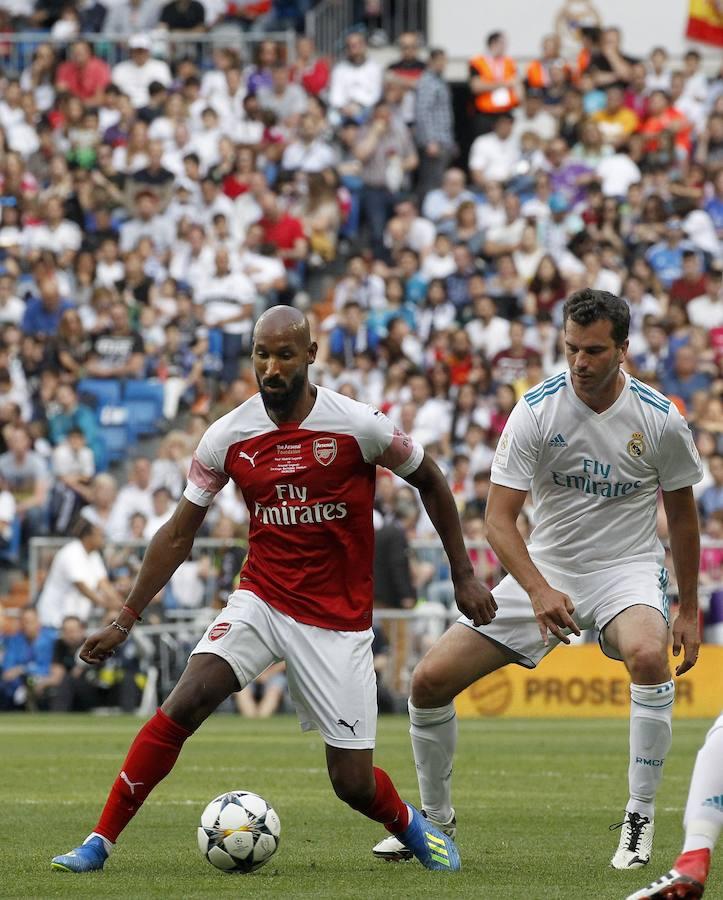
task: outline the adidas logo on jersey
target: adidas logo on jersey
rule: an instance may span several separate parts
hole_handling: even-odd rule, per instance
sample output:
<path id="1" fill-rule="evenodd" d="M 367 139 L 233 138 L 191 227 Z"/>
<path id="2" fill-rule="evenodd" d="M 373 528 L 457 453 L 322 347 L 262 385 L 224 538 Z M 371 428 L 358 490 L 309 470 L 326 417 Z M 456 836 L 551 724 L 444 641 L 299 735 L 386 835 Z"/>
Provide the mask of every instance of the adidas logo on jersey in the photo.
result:
<path id="1" fill-rule="evenodd" d="M 548 442 L 548 446 L 556 448 L 564 448 L 568 446 L 568 445 L 561 433 L 559 433 Z"/>

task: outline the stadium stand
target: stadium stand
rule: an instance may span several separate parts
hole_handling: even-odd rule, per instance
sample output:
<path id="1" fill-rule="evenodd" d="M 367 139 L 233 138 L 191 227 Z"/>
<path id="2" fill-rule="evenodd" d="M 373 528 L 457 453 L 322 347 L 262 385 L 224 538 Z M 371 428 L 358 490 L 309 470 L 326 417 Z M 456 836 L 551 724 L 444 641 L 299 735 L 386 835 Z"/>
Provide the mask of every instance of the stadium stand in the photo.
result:
<path id="1" fill-rule="evenodd" d="M 579 58 L 562 58 L 556 40 L 545 37 L 539 59 L 517 65 L 500 34 L 471 63 L 476 74 L 452 96 L 444 50 L 424 47 L 417 33 L 386 34 L 381 20 L 361 22 L 377 45 L 398 37 L 399 55 L 385 68 L 360 27 L 338 37 L 339 59 L 325 58 L 303 31 L 305 4 L 207 4 L 204 30 L 184 34 L 175 4 L 15 3 L 0 14 L 0 598 L 4 610 L 0 650 L 20 627 L 19 609 L 34 605 L 57 546 L 46 539 L 68 536 L 67 515 L 91 520 L 105 534 L 104 567 L 120 593 L 138 569 L 140 541 L 180 495 L 191 452 L 207 425 L 256 390 L 249 359 L 253 323 L 273 303 L 292 303 L 307 312 L 320 350 L 312 375 L 316 382 L 378 406 L 426 447 L 449 477 L 480 577 L 493 585 L 500 565 L 484 544 L 484 507 L 493 448 L 516 398 L 566 366 L 559 337 L 561 303 L 569 292 L 587 285 L 625 295 L 633 314 L 628 370 L 668 394 L 689 421 L 706 473 L 696 491 L 705 539 L 702 567 L 710 639 L 721 640 L 723 577 L 723 65 L 694 51 L 675 63 L 653 46 L 647 59 L 632 58 L 614 22 L 586 33 Z M 150 615 L 159 626 L 216 605 L 242 560 L 246 510 L 232 485 L 216 501 L 197 554 Z M 432 532 L 413 491 L 396 479 L 379 478 L 377 509 L 379 532 L 412 547 L 404 595 L 377 599 L 392 608 L 428 601 L 444 611 L 450 601 L 445 563 L 427 542 Z M 62 400 L 63 385 L 75 386 L 78 403 Z M 95 604 L 88 616 L 91 626 L 105 611 Z M 481 72 L 500 84 L 480 89 Z M 68 435 L 80 429 L 77 449 Z"/>

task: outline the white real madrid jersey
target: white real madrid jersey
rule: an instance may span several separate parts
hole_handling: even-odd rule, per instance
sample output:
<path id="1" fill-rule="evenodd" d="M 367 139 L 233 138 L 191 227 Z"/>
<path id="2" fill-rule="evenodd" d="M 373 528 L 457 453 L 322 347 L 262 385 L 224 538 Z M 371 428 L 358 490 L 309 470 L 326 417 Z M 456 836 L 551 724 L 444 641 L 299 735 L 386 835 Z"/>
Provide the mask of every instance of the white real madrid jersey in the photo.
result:
<path id="1" fill-rule="evenodd" d="M 534 526 L 529 547 L 530 556 L 563 568 L 583 573 L 614 565 L 631 558 L 652 557 L 662 564 L 663 550 L 656 533 L 656 505 L 658 487 L 668 492 L 698 483 L 703 475 L 699 456 L 686 421 L 666 397 L 625 373 L 625 386 L 614 404 L 602 413 L 595 413 L 575 394 L 568 371 L 546 380 L 525 394 L 513 410 L 498 443 L 492 467 L 492 483 L 520 490 L 531 490 Z"/>

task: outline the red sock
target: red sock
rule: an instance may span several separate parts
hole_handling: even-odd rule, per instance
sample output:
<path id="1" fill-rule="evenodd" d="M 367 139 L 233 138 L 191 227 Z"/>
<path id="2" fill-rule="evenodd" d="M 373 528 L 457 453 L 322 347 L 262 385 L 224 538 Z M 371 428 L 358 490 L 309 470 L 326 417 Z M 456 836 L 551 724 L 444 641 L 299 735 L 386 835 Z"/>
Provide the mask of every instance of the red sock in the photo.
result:
<path id="1" fill-rule="evenodd" d="M 154 716 L 142 728 L 129 749 L 120 774 L 115 781 L 94 831 L 112 842 L 116 841 L 118 836 L 139 809 L 150 792 L 171 770 L 187 737 L 192 733 L 172 720 L 159 708 Z"/>
<path id="2" fill-rule="evenodd" d="M 374 767 L 373 771 L 375 776 L 376 790 L 374 798 L 370 805 L 366 808 L 354 807 L 362 814 L 375 821 L 382 823 L 386 829 L 393 833 L 397 833 L 406 829 L 409 819 L 409 812 L 407 806 L 401 799 L 387 773 L 380 768 Z"/>
<path id="3" fill-rule="evenodd" d="M 700 883 L 704 884 L 707 878 L 709 871 L 711 859 L 711 852 L 708 848 L 704 848 L 697 850 L 689 851 L 680 855 L 674 864 L 674 868 L 678 871 L 693 878 Z"/>

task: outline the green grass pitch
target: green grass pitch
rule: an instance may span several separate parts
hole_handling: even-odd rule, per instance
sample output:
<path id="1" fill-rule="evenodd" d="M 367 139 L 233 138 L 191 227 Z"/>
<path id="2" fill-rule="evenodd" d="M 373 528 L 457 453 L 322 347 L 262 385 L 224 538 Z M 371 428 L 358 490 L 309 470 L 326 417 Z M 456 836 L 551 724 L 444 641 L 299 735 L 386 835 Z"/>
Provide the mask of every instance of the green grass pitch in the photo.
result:
<path id="1" fill-rule="evenodd" d="M 641 872 L 617 873 L 607 865 L 619 835 L 607 826 L 619 822 L 626 797 L 627 723 L 623 721 L 462 721 L 454 781 L 463 871 L 452 875 L 428 872 L 416 863 L 391 864 L 374 861 L 369 851 L 384 830 L 343 806 L 329 789 L 319 735 L 302 735 L 292 716 L 258 723 L 218 714 L 187 744 L 174 772 L 160 785 L 127 830 L 103 873 L 77 876 L 50 871 L 50 858 L 75 846 L 93 826 L 107 790 L 140 723 L 138 719 L 4 715 L 0 719 L 0 898 L 168 898 L 366 898 L 471 897 L 487 900 L 618 899 L 667 870 L 678 851 L 682 832 L 681 819 L 694 759 L 709 722 L 678 721 L 658 803 L 656 844 L 651 865 Z M 225 875 L 203 860 L 196 846 L 196 826 L 205 803 L 224 790 L 239 788 L 259 792 L 277 808 L 283 825 L 280 849 L 268 865 L 252 875 Z M 417 802 L 417 789 L 405 717 L 387 717 L 380 721 L 376 761 L 389 771 L 403 796 Z M 717 858 L 705 896 L 723 897 L 723 862 Z"/>

